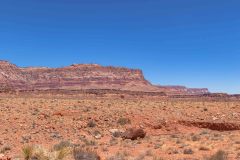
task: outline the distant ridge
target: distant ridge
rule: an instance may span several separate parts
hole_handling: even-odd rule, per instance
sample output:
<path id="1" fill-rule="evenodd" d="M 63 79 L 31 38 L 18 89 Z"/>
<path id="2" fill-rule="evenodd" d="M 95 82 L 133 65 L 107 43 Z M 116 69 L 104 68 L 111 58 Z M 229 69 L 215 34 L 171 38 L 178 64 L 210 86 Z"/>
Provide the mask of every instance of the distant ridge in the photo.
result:
<path id="1" fill-rule="evenodd" d="M 70 66 L 59 68 L 37 67 L 30 67 L 22 68 L 15 65 L 7 61 L 0 60 L 0 90 L 37 90 L 60 89 L 70 90 L 99 89 L 105 89 L 126 90 L 133 91 L 156 92 L 164 92 L 168 94 L 182 94 L 193 95 L 204 94 L 209 93 L 208 89 L 204 88 L 197 88 L 193 89 L 182 86 L 157 86 L 152 84 L 148 81 L 145 78 L 142 71 L 138 69 L 132 69 L 120 67 L 116 67 L 108 66 L 107 67 L 96 64 L 74 64 Z"/>

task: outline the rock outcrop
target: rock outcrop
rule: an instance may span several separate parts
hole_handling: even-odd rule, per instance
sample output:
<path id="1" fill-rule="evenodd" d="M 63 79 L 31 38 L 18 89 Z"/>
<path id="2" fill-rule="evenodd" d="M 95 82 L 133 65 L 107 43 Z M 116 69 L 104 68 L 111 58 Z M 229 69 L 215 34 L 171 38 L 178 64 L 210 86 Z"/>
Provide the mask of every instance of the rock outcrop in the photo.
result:
<path id="1" fill-rule="evenodd" d="M 208 93 L 208 89 L 190 89 L 185 87 L 157 86 L 153 85 L 145 79 L 143 74 L 141 70 L 135 69 L 131 69 L 119 67 L 106 67 L 95 64 L 75 64 L 67 67 L 59 68 L 36 67 L 32 67 L 22 68 L 10 63 L 6 61 L 0 61 L 0 90 L 36 90 L 59 89 L 75 90 L 94 89 L 105 89 L 126 90 L 133 91 L 156 92 L 165 92 L 169 94 L 199 94 Z"/>

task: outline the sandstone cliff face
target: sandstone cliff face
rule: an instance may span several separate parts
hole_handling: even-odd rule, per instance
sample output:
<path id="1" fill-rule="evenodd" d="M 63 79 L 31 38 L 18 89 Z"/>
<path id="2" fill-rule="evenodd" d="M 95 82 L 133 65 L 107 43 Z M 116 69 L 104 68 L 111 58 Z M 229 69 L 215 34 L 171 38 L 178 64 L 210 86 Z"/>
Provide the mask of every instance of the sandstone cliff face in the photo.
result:
<path id="1" fill-rule="evenodd" d="M 93 64 L 80 64 L 72 65 L 67 67 L 59 68 L 32 67 L 26 68 L 20 68 L 15 65 L 10 63 L 6 61 L 0 61 L 0 89 L 23 90 L 33 90 L 56 89 L 67 89 L 71 90 L 88 89 L 108 89 L 127 90 L 134 91 L 157 92 L 161 92 L 163 91 L 170 94 L 198 94 L 207 93 L 209 90 L 195 89 L 189 89 L 185 87 L 179 89 L 172 87 L 161 87 L 153 85 L 145 79 L 141 70 L 136 69 L 132 69 L 117 67 L 104 67 L 99 65 Z"/>
<path id="2" fill-rule="evenodd" d="M 117 67 L 103 67 L 99 65 L 91 64 L 76 65 L 72 65 L 68 67 L 60 68 L 50 68 L 38 67 L 20 68 L 15 65 L 9 63 L 5 61 L 0 61 L 0 85 L 4 88 L 23 90 L 46 89 L 106 89 L 137 90 L 141 91 L 146 89 L 152 91 L 157 89 L 145 80 L 141 70 L 130 69 Z"/>

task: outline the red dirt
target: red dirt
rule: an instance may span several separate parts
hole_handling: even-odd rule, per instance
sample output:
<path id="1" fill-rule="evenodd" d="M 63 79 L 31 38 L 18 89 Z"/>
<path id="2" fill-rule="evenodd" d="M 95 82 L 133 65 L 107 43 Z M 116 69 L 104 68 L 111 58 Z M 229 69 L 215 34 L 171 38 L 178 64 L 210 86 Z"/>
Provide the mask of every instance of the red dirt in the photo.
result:
<path id="1" fill-rule="evenodd" d="M 106 159 L 117 155 L 118 152 L 127 159 L 138 158 L 143 155 L 146 159 L 152 159 L 156 156 L 167 160 L 184 159 L 202 159 L 211 156 L 219 150 L 223 150 L 228 154 L 228 158 L 234 160 L 240 151 L 239 145 L 240 139 L 239 135 L 240 111 L 240 100 L 234 99 L 225 100 L 210 98 L 169 98 L 165 96 L 159 96 L 146 94 L 134 95 L 128 92 L 124 93 L 111 93 L 98 94 L 86 93 L 62 94 L 45 92 L 34 93 L 5 94 L 1 94 L 0 103 L 0 149 L 7 145 L 12 149 L 3 154 L 12 157 L 22 157 L 21 150 L 23 146 L 30 145 L 40 145 L 49 149 L 60 142 L 68 140 L 73 144 L 93 149 L 99 154 L 102 159 Z M 135 141 L 125 140 L 120 137 L 114 138 L 109 130 L 116 129 L 125 131 L 129 128 L 142 128 L 146 133 L 146 137 Z M 131 121 L 124 125 L 118 123 L 119 118 L 125 118 Z M 190 154 L 185 154 L 190 148 L 194 152 Z M 90 120 L 94 123 L 92 128 L 89 124 Z"/>

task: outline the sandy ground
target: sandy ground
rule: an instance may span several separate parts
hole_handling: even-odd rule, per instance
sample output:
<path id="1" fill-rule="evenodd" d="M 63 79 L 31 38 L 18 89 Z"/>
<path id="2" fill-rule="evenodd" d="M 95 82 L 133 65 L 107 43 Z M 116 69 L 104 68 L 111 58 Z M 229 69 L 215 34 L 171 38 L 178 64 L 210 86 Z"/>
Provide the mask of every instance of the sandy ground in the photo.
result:
<path id="1" fill-rule="evenodd" d="M 82 148 L 89 148 L 96 151 L 100 155 L 101 159 L 111 160 L 139 160 L 143 159 L 150 160 L 201 160 L 211 156 L 220 150 L 225 152 L 230 160 L 240 159 L 240 132 L 239 128 L 240 120 L 240 101 L 236 100 L 194 99 L 170 99 L 165 97 L 116 95 L 68 95 L 53 95 L 49 94 L 33 95 L 4 95 L 2 94 L 0 98 L 0 147 L 2 154 L 6 155 L 14 159 L 23 159 L 22 148 L 27 145 L 39 145 L 50 150 L 55 145 L 61 142 L 68 142 L 75 146 L 79 146 Z M 125 140 L 120 137 L 114 137 L 109 130 L 116 129 L 122 132 L 131 127 L 142 128 L 146 133 L 146 138 L 135 140 Z M 72 159 L 71 155 L 67 159 Z"/>

